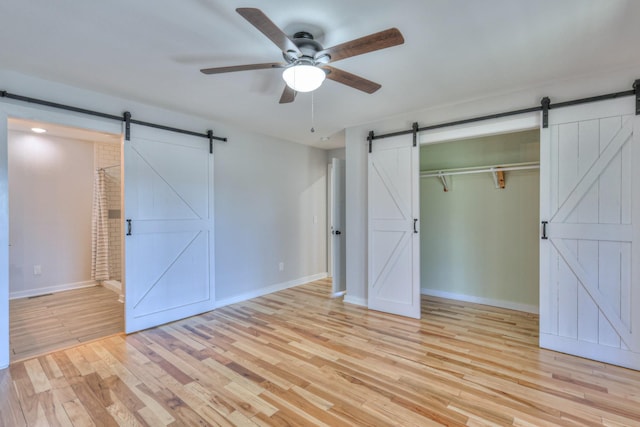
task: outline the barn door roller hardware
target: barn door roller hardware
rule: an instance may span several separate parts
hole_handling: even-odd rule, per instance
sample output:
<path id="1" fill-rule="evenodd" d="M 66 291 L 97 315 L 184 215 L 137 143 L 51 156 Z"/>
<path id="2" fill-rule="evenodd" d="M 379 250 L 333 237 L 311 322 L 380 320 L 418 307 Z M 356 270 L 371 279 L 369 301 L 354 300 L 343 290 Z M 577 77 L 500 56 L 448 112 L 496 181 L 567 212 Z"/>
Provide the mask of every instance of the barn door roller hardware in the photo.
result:
<path id="1" fill-rule="evenodd" d="M 125 140 L 128 141 L 130 140 L 130 136 L 131 118 L 131 112 L 127 111 L 123 113 L 123 120 L 125 124 Z"/>
<path id="2" fill-rule="evenodd" d="M 542 127 L 544 128 L 548 128 L 548 112 L 550 108 L 550 99 L 549 97 L 545 97 L 541 99 L 542 117 Z"/>
<path id="3" fill-rule="evenodd" d="M 549 97 L 544 97 L 541 101 L 541 105 L 533 107 L 482 116 L 448 122 L 422 127 L 415 129 L 400 131 L 387 134 L 374 135 L 370 132 L 368 138 L 370 148 L 372 140 L 432 130 L 471 123 L 533 112 L 543 112 L 543 128 L 548 127 L 548 109 L 557 108 L 616 98 L 635 95 L 636 97 L 636 115 L 640 115 L 640 78 L 633 83 L 633 89 L 629 90 L 597 96 L 552 104 L 550 102 Z"/>
<path id="4" fill-rule="evenodd" d="M 369 149 L 369 153 L 373 152 L 372 151 L 372 144 L 373 140 L 377 139 L 386 138 L 403 135 L 413 134 L 413 146 L 416 147 L 418 143 L 418 139 L 417 135 L 421 130 L 419 127 L 417 122 L 413 122 L 411 131 L 403 131 L 397 132 L 381 135 L 374 135 L 374 132 L 372 131 L 369 132 L 367 138 Z"/>
<path id="5" fill-rule="evenodd" d="M 636 100 L 636 115 L 640 115 L 640 79 L 636 79 L 633 85 L 633 87 L 635 92 Z"/>
<path id="6" fill-rule="evenodd" d="M 125 124 L 125 139 L 130 141 L 131 124 L 134 124 L 193 136 L 208 138 L 210 143 L 210 151 L 212 154 L 212 140 L 226 142 L 228 138 L 213 136 L 213 132 L 209 130 L 205 133 L 191 131 L 173 127 L 147 122 L 132 119 L 131 113 L 127 111 L 121 116 L 114 115 L 72 106 L 20 95 L 13 94 L 3 90 L 0 93 L 0 98 L 5 98 L 44 106 L 103 118 L 124 122 Z"/>
<path id="7" fill-rule="evenodd" d="M 214 139 L 213 132 L 212 130 L 208 130 L 207 133 L 207 135 L 209 139 L 209 151 L 211 155 L 213 152 L 213 141 Z"/>

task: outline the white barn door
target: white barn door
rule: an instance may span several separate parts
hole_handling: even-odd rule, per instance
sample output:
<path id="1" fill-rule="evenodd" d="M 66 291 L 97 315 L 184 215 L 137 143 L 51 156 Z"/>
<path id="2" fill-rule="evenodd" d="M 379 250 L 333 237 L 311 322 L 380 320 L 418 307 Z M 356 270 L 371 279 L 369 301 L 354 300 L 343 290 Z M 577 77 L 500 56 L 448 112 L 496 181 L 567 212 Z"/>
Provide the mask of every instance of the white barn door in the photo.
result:
<path id="1" fill-rule="evenodd" d="M 213 155 L 209 153 L 209 144 L 205 139 L 135 126 L 131 127 L 131 140 L 124 143 L 125 185 L 125 267 L 125 330 L 129 333 L 215 309 L 214 286 L 214 264 Z"/>
<path id="2" fill-rule="evenodd" d="M 368 251 L 368 308 L 376 310 L 420 319 L 420 266 L 418 225 L 419 211 L 419 147 L 413 145 L 412 134 L 385 139 L 375 140 L 368 161 L 368 212 L 369 216 Z"/>
<path id="3" fill-rule="evenodd" d="M 634 115 L 635 107 L 633 97 L 550 110 L 549 127 L 541 130 L 541 221 L 548 221 L 540 246 L 540 346 L 546 348 L 640 370 L 640 246 L 640 118 Z"/>

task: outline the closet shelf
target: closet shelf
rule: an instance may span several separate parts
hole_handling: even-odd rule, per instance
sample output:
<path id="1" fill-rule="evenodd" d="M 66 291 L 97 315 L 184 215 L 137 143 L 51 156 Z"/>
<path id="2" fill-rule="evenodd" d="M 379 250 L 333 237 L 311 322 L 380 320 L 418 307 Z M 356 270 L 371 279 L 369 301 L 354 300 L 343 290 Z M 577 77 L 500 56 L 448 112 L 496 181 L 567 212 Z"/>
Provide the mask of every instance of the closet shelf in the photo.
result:
<path id="1" fill-rule="evenodd" d="M 459 175 L 483 173 L 492 173 L 496 188 L 505 188 L 504 172 L 511 171 L 535 169 L 539 169 L 539 162 L 524 162 L 518 163 L 497 165 L 450 169 L 422 171 L 420 173 L 420 178 L 437 177 L 441 180 L 445 192 L 449 191 L 449 185 L 447 179 L 448 176 Z"/>

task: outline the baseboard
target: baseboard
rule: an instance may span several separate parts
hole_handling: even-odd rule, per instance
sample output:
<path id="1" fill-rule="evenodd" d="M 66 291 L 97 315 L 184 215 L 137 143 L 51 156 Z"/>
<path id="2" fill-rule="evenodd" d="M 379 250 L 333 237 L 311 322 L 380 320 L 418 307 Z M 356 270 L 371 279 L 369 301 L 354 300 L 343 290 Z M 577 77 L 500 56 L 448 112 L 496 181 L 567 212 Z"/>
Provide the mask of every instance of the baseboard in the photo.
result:
<path id="1" fill-rule="evenodd" d="M 106 280 L 101 282 L 101 285 L 107 289 L 108 289 L 118 294 L 122 294 L 122 285 L 120 281 L 114 280 Z"/>
<path id="2" fill-rule="evenodd" d="M 268 286 L 254 291 L 248 292 L 235 296 L 221 300 L 216 301 L 216 308 L 217 308 L 245 301 L 272 293 L 290 288 L 321 279 L 327 278 L 328 274 L 326 272 L 308 276 L 281 283 Z"/>
<path id="3" fill-rule="evenodd" d="M 346 303 L 367 307 L 368 305 L 368 301 L 364 298 L 356 297 L 352 296 L 347 293 L 344 298 L 343 301 Z"/>
<path id="4" fill-rule="evenodd" d="M 524 304 L 501 300 L 454 293 L 424 288 L 421 289 L 421 294 L 431 296 L 455 300 L 475 303 L 508 309 L 531 313 L 538 314 L 540 309 L 537 306 Z"/>
<path id="5" fill-rule="evenodd" d="M 85 288 L 98 285 L 95 281 L 89 280 L 91 281 L 85 281 L 52 286 L 35 289 L 14 292 L 10 292 L 9 299 L 15 299 L 24 298 L 48 294 L 77 289 Z"/>
<path id="6" fill-rule="evenodd" d="M 101 282 L 101 285 L 107 289 L 117 294 L 118 296 L 118 302 L 123 303 L 124 303 L 124 296 L 121 282 L 117 280 L 106 280 Z"/>
<path id="7" fill-rule="evenodd" d="M 339 291 L 331 294 L 331 298 L 338 298 L 344 296 L 346 293 L 346 291 Z"/>

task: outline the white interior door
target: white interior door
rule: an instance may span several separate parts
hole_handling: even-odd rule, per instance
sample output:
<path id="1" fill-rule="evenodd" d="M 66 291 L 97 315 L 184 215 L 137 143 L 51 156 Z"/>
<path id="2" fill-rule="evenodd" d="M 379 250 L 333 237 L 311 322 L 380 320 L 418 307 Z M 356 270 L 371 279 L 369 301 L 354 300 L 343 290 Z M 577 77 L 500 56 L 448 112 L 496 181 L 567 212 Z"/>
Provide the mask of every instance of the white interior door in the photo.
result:
<path id="1" fill-rule="evenodd" d="M 551 110 L 549 114 L 549 129 L 541 129 L 541 220 L 546 222 L 546 239 L 541 239 L 540 310 L 540 346 L 546 348 L 640 370 L 640 250 L 640 149 L 638 141 L 640 118 L 634 115 L 634 98 L 628 97 L 620 99 Z"/>
<path id="2" fill-rule="evenodd" d="M 370 309 L 416 318 L 420 318 L 420 280 L 418 219 L 419 215 L 419 148 L 413 146 L 412 134 L 374 141 L 368 161 L 368 213 L 369 217 L 368 252 L 368 305 Z"/>
<path id="3" fill-rule="evenodd" d="M 131 140 L 124 143 L 125 221 L 124 228 L 127 233 L 125 240 L 126 277 L 125 286 L 125 330 L 129 333 L 215 309 L 214 286 L 214 254 L 213 155 L 209 153 L 209 145 L 206 140 L 132 125 Z"/>
<path id="4" fill-rule="evenodd" d="M 332 222 L 331 227 L 332 263 L 332 289 L 333 295 L 340 295 L 346 291 L 346 241 L 344 225 L 346 221 L 345 216 L 345 160 L 333 158 L 332 163 L 331 191 L 332 201 L 331 205 L 332 211 L 331 216 Z"/>
<path id="5" fill-rule="evenodd" d="M 9 316 L 9 209 L 9 203 L 8 196 L 9 192 L 8 173 L 8 118 L 6 113 L 0 109 L 0 369 L 4 369 L 9 365 L 10 359 Z"/>

